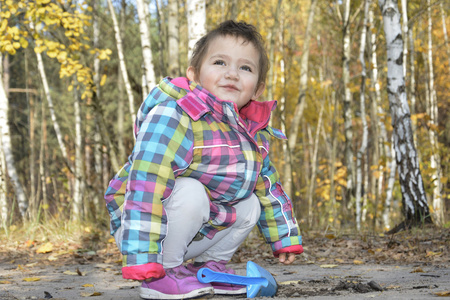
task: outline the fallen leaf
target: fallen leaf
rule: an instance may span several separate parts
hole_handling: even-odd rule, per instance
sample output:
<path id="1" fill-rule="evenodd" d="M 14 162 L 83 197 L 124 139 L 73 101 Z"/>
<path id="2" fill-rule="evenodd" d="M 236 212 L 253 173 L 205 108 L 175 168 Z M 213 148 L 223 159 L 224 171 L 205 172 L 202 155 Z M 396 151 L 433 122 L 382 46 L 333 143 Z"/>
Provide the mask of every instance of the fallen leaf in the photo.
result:
<path id="1" fill-rule="evenodd" d="M 339 258 L 336 258 L 335 261 L 339 263 L 344 263 L 344 260 Z"/>
<path id="2" fill-rule="evenodd" d="M 338 265 L 330 264 L 323 264 L 325 265 L 320 265 L 321 268 L 334 268 L 338 267 Z"/>
<path id="3" fill-rule="evenodd" d="M 37 262 L 33 262 L 35 263 L 31 263 L 24 265 L 28 267 L 33 267 L 39 263 Z"/>
<path id="4" fill-rule="evenodd" d="M 444 253 L 443 252 L 439 252 L 427 251 L 426 257 L 436 256 L 440 256 Z"/>
<path id="5" fill-rule="evenodd" d="M 42 279 L 38 277 L 29 277 L 27 278 L 23 278 L 23 281 L 30 282 L 40 281 Z"/>
<path id="6" fill-rule="evenodd" d="M 36 253 L 40 254 L 52 252 L 53 250 L 53 244 L 51 242 L 47 242 L 46 244 L 40 246 L 36 251 Z"/>
<path id="7" fill-rule="evenodd" d="M 63 274 L 70 275 L 77 275 L 78 277 L 78 273 L 76 272 L 71 271 L 67 270 L 68 271 L 64 271 Z"/>
<path id="8" fill-rule="evenodd" d="M 0 284 L 10 284 L 13 282 L 6 280 L 2 280 L 1 279 Z"/>
<path id="9" fill-rule="evenodd" d="M 86 284 L 82 285 L 82 287 L 94 287 L 94 285 L 92 284 Z"/>
<path id="10" fill-rule="evenodd" d="M 440 292 L 435 292 L 434 294 L 441 297 L 450 297 L 450 291 L 444 291 Z"/>
<path id="11" fill-rule="evenodd" d="M 100 292 L 84 292 L 80 294 L 82 295 L 80 296 L 85 297 L 91 297 L 96 296 L 100 296 L 103 294 Z"/>
<path id="12" fill-rule="evenodd" d="M 424 273 L 423 269 L 420 267 L 415 268 L 412 272 L 411 270 L 411 273 Z"/>
<path id="13" fill-rule="evenodd" d="M 299 280 L 293 280 L 289 281 L 286 281 L 277 283 L 280 285 L 287 285 L 294 284 L 298 284 Z"/>
<path id="14" fill-rule="evenodd" d="M 359 260 L 355 260 L 352 262 L 356 265 L 360 265 L 365 263 L 364 262 Z"/>
<path id="15" fill-rule="evenodd" d="M 54 261 L 58 260 L 58 259 L 57 255 L 53 254 L 49 256 L 48 259 L 50 261 Z"/>

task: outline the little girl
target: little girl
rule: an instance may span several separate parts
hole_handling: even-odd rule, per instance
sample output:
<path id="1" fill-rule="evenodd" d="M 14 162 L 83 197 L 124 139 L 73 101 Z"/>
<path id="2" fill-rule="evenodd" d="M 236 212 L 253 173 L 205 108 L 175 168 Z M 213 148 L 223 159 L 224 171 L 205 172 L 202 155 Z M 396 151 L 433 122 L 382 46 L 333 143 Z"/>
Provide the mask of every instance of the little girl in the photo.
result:
<path id="1" fill-rule="evenodd" d="M 263 93 L 269 64 L 261 36 L 252 25 L 227 21 L 200 39 L 196 45 L 185 78 L 165 78 L 153 89 L 140 108 L 135 125 L 136 143 L 128 161 L 111 181 L 105 195 L 107 206 L 111 219 L 111 231 L 123 256 L 123 278 L 143 281 L 140 290 L 140 296 L 145 299 L 173 299 L 190 298 L 210 294 L 238 294 L 247 292 L 245 287 L 218 283 L 204 284 L 197 281 L 196 272 L 203 266 L 215 271 L 235 273 L 225 266 L 256 224 L 281 263 L 290 264 L 295 260 L 295 255 L 303 252 L 300 231 L 293 212 L 292 203 L 279 182 L 279 176 L 269 158 L 269 137 L 286 138 L 280 131 L 268 126 L 271 113 L 277 102 L 256 102 L 257 98 Z M 188 259 L 194 259 L 193 264 L 182 265 Z"/>

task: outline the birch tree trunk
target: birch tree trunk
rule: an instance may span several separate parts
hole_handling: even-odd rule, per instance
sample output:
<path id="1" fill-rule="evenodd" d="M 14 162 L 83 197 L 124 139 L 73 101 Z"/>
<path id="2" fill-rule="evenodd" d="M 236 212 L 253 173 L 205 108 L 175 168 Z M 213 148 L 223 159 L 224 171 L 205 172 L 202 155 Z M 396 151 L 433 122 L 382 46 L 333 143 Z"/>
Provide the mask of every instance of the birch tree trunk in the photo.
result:
<path id="1" fill-rule="evenodd" d="M 42 201 L 40 205 L 39 209 L 43 208 L 44 216 L 45 220 L 49 220 L 48 215 L 48 203 L 47 188 L 46 175 L 45 161 L 47 150 L 48 150 L 46 146 L 47 140 L 47 129 L 46 108 L 43 102 L 41 102 L 41 120 L 42 118 L 41 127 L 41 137 L 40 141 L 39 162 L 39 166 L 40 184 L 39 186 L 42 191 Z"/>
<path id="2" fill-rule="evenodd" d="M 188 35 L 188 59 L 190 59 L 192 55 L 192 52 L 196 42 L 203 36 L 206 34 L 206 5 L 205 0 L 187 0 L 187 13 Z"/>
<path id="3" fill-rule="evenodd" d="M 41 53 L 36 52 L 36 55 L 38 64 L 38 68 L 41 78 L 44 91 L 48 104 L 51 119 L 61 153 L 65 161 L 66 165 L 72 173 L 73 173 L 71 164 L 67 154 L 67 150 L 63 139 L 59 124 L 57 120 L 50 91 L 44 66 Z"/>
<path id="4" fill-rule="evenodd" d="M 403 73 L 406 78 L 407 72 L 407 56 L 408 52 L 407 48 L 408 42 L 408 30 L 409 32 L 408 25 L 407 2 L 407 0 L 401 0 L 402 8 L 402 34 L 404 42 L 403 43 Z"/>
<path id="5" fill-rule="evenodd" d="M 410 112 L 406 97 L 404 76 L 403 71 L 403 42 L 401 33 L 400 14 L 396 0 L 379 0 L 379 6 L 382 13 L 384 24 L 384 30 L 386 38 L 388 75 L 387 78 L 387 90 L 389 99 L 393 130 L 395 154 L 398 167 L 399 178 L 402 194 L 402 198 L 405 221 L 389 232 L 391 233 L 396 232 L 410 226 L 419 224 L 423 222 L 427 222 L 432 223 L 431 219 L 421 174 L 419 167 L 417 152 L 414 146 L 411 125 Z"/>
<path id="6" fill-rule="evenodd" d="M 133 127 L 134 127 L 135 119 L 136 117 L 134 105 L 134 98 L 127 72 L 127 69 L 124 56 L 122 44 L 122 40 L 117 19 L 113 5 L 111 0 L 107 0 L 114 28 L 116 43 L 119 58 L 120 70 L 124 80 L 126 91 L 128 97 L 130 113 L 131 118 Z"/>
<path id="7" fill-rule="evenodd" d="M 94 143 L 93 147 L 94 165 L 95 178 L 98 180 L 103 176 L 102 171 L 102 161 L 101 157 L 102 155 L 101 150 L 102 144 L 102 140 L 100 132 L 100 127 L 99 123 L 101 119 L 98 115 L 94 109 L 94 130 L 93 137 Z M 96 89 L 96 97 L 101 99 L 100 74 L 100 60 L 98 54 L 94 59 L 94 74 L 93 78 Z M 93 15 L 93 42 L 94 48 L 99 48 L 99 39 L 100 33 L 99 18 L 95 12 Z M 95 195 L 93 200 L 96 210 L 100 210 L 102 206 L 103 202 L 100 198 L 100 195 Z M 96 11 L 97 5 L 97 1 L 93 0 L 91 5 L 94 7 L 94 11 Z M 104 186 L 100 185 L 97 189 L 103 191 Z"/>
<path id="8" fill-rule="evenodd" d="M 169 76 L 174 78 L 180 76 L 179 46 L 179 33 L 178 10 L 178 0 L 168 0 L 168 7 L 169 11 L 168 18 L 168 60 L 169 64 L 168 68 Z"/>
<path id="9" fill-rule="evenodd" d="M 345 165 L 347 169 L 347 194 L 346 201 L 349 201 L 354 188 L 354 168 L 352 144 L 353 140 L 352 117 L 352 110 L 351 106 L 352 100 L 352 95 L 350 89 L 350 71 L 349 66 L 351 46 L 350 29 L 350 6 L 351 0 L 344 0 L 343 3 L 344 8 L 343 19 L 343 42 L 342 73 L 342 83 L 344 92 L 343 99 L 344 132 L 345 140 L 345 150 L 344 148 Z"/>
<path id="10" fill-rule="evenodd" d="M 415 61 L 414 40 L 412 34 L 412 30 L 409 30 L 408 23 L 408 15 L 407 11 L 408 9 L 407 0 L 402 0 L 402 21 L 403 23 L 402 28 L 402 32 L 404 40 L 403 55 L 404 69 L 404 76 L 407 77 L 407 63 L 408 45 L 408 41 L 410 46 L 409 48 L 410 64 L 409 63 L 410 70 L 409 83 L 408 87 L 411 106 L 411 115 L 414 116 L 415 114 L 416 97 L 415 88 Z M 414 141 L 417 139 L 416 134 L 416 121 L 412 120 L 412 126 Z"/>
<path id="11" fill-rule="evenodd" d="M 391 226 L 390 223 L 390 212 L 392 204 L 391 203 L 393 196 L 393 190 L 395 182 L 396 168 L 395 152 L 393 138 L 392 136 L 391 149 L 391 160 L 389 164 L 389 174 L 387 187 L 386 191 L 386 195 L 384 207 L 383 216 L 382 214 L 384 229 L 389 230 Z"/>
<path id="12" fill-rule="evenodd" d="M 35 118 L 35 110 L 37 110 L 33 97 L 30 92 L 28 85 L 30 81 L 28 65 L 28 56 L 25 51 L 24 56 L 25 87 L 27 103 L 28 107 L 28 122 L 29 130 L 28 128 L 29 146 L 29 187 L 30 187 L 28 200 L 29 204 L 28 213 L 31 217 L 33 219 L 37 214 L 36 187 L 36 177 L 35 163 L 36 159 L 35 142 L 35 127 L 36 123 Z"/>
<path id="13" fill-rule="evenodd" d="M 332 100 L 332 104 L 334 108 L 333 111 L 332 129 L 331 136 L 331 142 L 330 165 L 330 199 L 332 202 L 332 209 L 330 212 L 330 216 L 332 215 L 333 222 L 333 226 L 337 225 L 336 224 L 337 213 L 336 190 L 335 179 L 336 167 L 337 145 L 337 131 L 338 123 L 337 125 L 338 107 L 336 92 L 332 90 L 331 96 Z"/>
<path id="14" fill-rule="evenodd" d="M 82 143 L 81 120 L 81 110 L 79 101 L 79 97 L 76 85 L 73 90 L 74 92 L 74 102 L 75 136 L 75 162 L 74 175 L 75 181 L 74 185 L 73 204 L 72 219 L 75 221 L 80 221 L 84 218 L 83 213 L 83 199 L 84 183 L 83 164 Z"/>
<path id="15" fill-rule="evenodd" d="M 428 10 L 428 52 L 429 82 L 430 100 L 427 111 L 430 119 L 429 122 L 429 137 L 432 150 L 430 161 L 430 165 L 434 172 L 431 177 L 432 178 L 433 192 L 433 204 L 435 223 L 443 226 L 444 214 L 444 207 L 443 200 L 441 196 L 441 184 L 439 147 L 438 140 L 435 133 L 435 129 L 438 125 L 438 120 L 437 97 L 434 85 L 433 49 L 432 38 L 432 29 L 431 6 L 430 0 L 427 0 Z"/>
<path id="16" fill-rule="evenodd" d="M 296 144 L 297 144 L 298 133 L 302 117 L 306 104 L 306 92 L 308 80 L 308 64 L 310 48 L 310 41 L 312 28 L 317 0 L 311 0 L 310 7 L 306 29 L 300 66 L 300 75 L 299 96 L 297 101 L 288 135 L 288 146 L 290 153 L 291 160 L 290 163 L 286 163 L 284 170 L 288 180 L 283 183 L 285 189 L 289 196 L 292 194 L 292 184 L 291 175 L 287 175 L 292 173 L 292 165 L 294 162 L 292 159 Z"/>
<path id="17" fill-rule="evenodd" d="M 137 9 L 139 21 L 140 35 L 142 50 L 144 65 L 144 72 L 148 89 L 153 88 L 156 84 L 154 69 L 152 59 L 151 43 L 150 39 L 149 26 L 147 22 L 148 17 L 147 17 L 146 13 L 149 10 L 145 8 L 145 4 L 144 0 L 136 0 L 137 5 Z"/>
<path id="18" fill-rule="evenodd" d="M 443 2 L 440 2 L 440 8 L 442 19 L 443 32 L 445 45 L 447 55 L 448 63 L 448 69 L 450 75 L 450 48 L 448 38 L 446 23 L 446 16 L 445 11 L 443 6 Z"/>
<path id="19" fill-rule="evenodd" d="M 7 192 L 6 171 L 6 163 L 1 138 L 0 140 L 0 216 L 1 220 L 0 227 L 4 229 L 7 234 L 8 232 L 8 225 L 7 227 L 8 219 L 8 214 L 9 210 L 8 208 L 7 197 L 6 197 L 8 190 Z"/>
<path id="20" fill-rule="evenodd" d="M 320 134 L 320 130 L 322 126 L 322 119 L 324 107 L 322 102 L 319 114 L 317 127 L 314 141 L 314 145 L 313 154 L 311 160 L 311 175 L 309 183 L 307 198 L 308 198 L 308 208 L 309 206 L 308 213 L 309 211 L 308 218 L 308 222 L 311 229 L 313 226 L 313 210 L 314 212 L 313 203 L 313 197 L 317 172 L 317 160 L 319 144 Z"/>
<path id="21" fill-rule="evenodd" d="M 118 86 L 117 109 L 117 120 L 116 139 L 119 157 L 122 162 L 126 157 L 126 152 L 124 140 L 125 130 L 125 115 L 124 111 L 125 107 L 125 101 L 126 97 L 124 91 L 125 86 L 123 77 L 119 65 L 118 72 L 118 77 L 117 82 Z M 121 38 L 123 37 L 123 34 L 126 30 L 125 26 L 126 10 L 126 1 L 122 0 L 121 5 L 122 5 L 119 16 L 120 18 L 119 26 L 119 30 Z M 147 87 L 145 72 L 143 72 L 142 88 L 143 86 L 142 96 L 145 98 L 148 94 L 148 85 Z"/>
<path id="22" fill-rule="evenodd" d="M 368 142 L 368 127 L 366 117 L 365 102 L 366 82 L 366 74 L 365 57 L 364 59 L 366 41 L 367 25 L 367 19 L 370 1 L 369 0 L 365 0 L 364 7 L 363 25 L 361 33 L 360 47 L 359 52 L 359 58 L 362 70 L 361 73 L 360 101 L 360 109 L 363 131 L 362 136 L 362 140 L 361 145 L 357 154 L 356 170 L 357 174 L 356 179 L 356 218 L 357 230 L 360 231 L 361 229 L 361 204 L 362 182 L 362 159 L 366 151 L 367 146 Z M 368 174 L 366 172 L 365 177 L 367 178 Z M 364 193 L 367 193 L 367 189 L 366 189 Z"/>
<path id="23" fill-rule="evenodd" d="M 271 66 L 268 73 L 267 82 L 267 98 L 269 101 L 273 100 L 274 67 L 275 65 L 274 57 L 275 47 L 275 41 L 277 36 L 277 32 L 279 25 L 279 17 L 280 9 L 282 4 L 282 0 L 278 0 L 275 10 L 275 13 L 273 17 L 274 19 L 274 23 L 271 29 L 269 41 L 270 41 L 269 46 L 269 58 L 270 66 Z"/>
<path id="24" fill-rule="evenodd" d="M 164 12 L 162 11 L 160 6 L 164 3 L 160 3 L 161 0 L 155 0 L 156 13 L 158 28 L 159 36 L 164 37 L 168 36 L 165 31 L 166 31 L 166 20 Z M 161 72 L 161 74 L 165 74 L 162 76 L 165 76 L 169 73 L 166 70 L 167 67 L 165 61 L 165 52 L 167 52 L 168 46 L 168 40 L 167 42 L 165 38 L 159 38 L 158 41 L 158 47 L 160 55 L 159 56 L 159 64 Z M 144 0 L 147 2 L 150 0 Z"/>
<path id="25" fill-rule="evenodd" d="M 238 15 L 238 1 L 236 0 L 231 0 L 230 17 L 231 20 L 236 20 Z"/>
<path id="26" fill-rule="evenodd" d="M 5 92 L 3 81 L 3 69 L 4 68 L 0 67 L 0 116 L 1 144 L 5 162 L 5 166 L 7 170 L 8 175 L 13 185 L 20 213 L 22 218 L 25 219 L 28 206 L 27 198 L 21 183 L 20 182 L 15 165 L 15 161 L 12 152 L 12 148 L 10 132 L 10 128 L 8 122 L 8 115 L 9 105 L 7 96 Z M 2 61 L 2 56 L 0 53 L 0 65 Z M 4 196 L 6 197 L 6 191 Z"/>

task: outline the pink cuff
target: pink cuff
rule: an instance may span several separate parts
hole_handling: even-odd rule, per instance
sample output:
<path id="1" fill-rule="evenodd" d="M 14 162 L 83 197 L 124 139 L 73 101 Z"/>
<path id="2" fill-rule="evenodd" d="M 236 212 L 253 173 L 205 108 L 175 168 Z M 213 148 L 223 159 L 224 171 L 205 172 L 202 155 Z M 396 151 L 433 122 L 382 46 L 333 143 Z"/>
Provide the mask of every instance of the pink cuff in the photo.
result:
<path id="1" fill-rule="evenodd" d="M 150 278 L 161 278 L 165 276 L 165 272 L 163 266 L 158 263 L 146 263 L 148 264 L 131 266 L 122 267 L 122 275 L 124 279 L 140 280 L 144 280 Z"/>
<path id="2" fill-rule="evenodd" d="M 299 254 L 303 253 L 303 249 L 302 245 L 294 245 L 284 248 L 278 250 L 273 253 L 275 257 L 280 257 L 278 256 L 282 253 L 290 253 Z"/>

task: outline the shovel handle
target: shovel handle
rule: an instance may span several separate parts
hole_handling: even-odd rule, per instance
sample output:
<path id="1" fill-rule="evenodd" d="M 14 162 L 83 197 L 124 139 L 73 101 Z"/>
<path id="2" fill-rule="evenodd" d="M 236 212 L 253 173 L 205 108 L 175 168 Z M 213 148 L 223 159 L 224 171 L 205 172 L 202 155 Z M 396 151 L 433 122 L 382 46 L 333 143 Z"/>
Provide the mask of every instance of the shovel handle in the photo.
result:
<path id="1" fill-rule="evenodd" d="M 267 287 L 268 283 L 268 279 L 261 277 L 252 277 L 242 276 L 225 273 L 216 272 L 211 270 L 207 268 L 201 268 L 197 273 L 197 277 L 200 282 L 205 283 L 215 282 L 231 284 L 242 285 L 259 285 Z"/>

